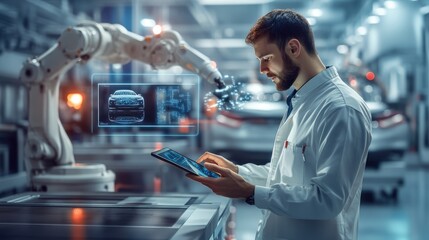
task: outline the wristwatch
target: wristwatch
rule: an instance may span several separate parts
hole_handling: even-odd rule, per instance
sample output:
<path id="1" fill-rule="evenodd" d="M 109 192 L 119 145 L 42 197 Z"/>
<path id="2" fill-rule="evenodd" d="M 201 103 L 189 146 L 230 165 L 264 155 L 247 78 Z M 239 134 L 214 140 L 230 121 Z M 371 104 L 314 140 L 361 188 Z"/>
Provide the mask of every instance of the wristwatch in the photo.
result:
<path id="1" fill-rule="evenodd" d="M 251 195 L 245 199 L 245 202 L 250 205 L 254 205 L 255 203 L 254 194 Z"/>

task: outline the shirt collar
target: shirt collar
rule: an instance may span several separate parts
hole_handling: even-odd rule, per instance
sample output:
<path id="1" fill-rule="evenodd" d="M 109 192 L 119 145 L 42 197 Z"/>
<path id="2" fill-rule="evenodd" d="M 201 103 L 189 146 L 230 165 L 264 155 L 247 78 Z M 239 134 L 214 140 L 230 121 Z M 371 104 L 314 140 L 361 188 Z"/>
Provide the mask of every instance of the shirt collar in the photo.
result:
<path id="1" fill-rule="evenodd" d="M 296 93 L 294 99 L 302 98 L 307 96 L 315 89 L 324 83 L 338 76 L 338 75 L 337 71 L 335 67 L 330 66 L 307 81 Z"/>

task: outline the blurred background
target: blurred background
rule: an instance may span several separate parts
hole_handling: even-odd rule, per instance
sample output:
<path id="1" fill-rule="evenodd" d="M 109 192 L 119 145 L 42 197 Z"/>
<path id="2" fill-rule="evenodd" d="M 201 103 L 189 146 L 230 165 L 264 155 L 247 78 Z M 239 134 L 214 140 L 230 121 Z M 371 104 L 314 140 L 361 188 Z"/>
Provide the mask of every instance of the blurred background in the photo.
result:
<path id="1" fill-rule="evenodd" d="M 196 89 L 188 90 L 192 107 L 186 113 L 199 129 L 190 133 L 186 126 L 175 129 L 149 129 L 131 125 L 125 128 L 98 128 L 93 117 L 97 109 L 91 77 L 94 73 L 163 75 L 191 73 L 179 66 L 164 70 L 154 70 L 149 64 L 135 61 L 125 64 L 106 64 L 97 60 L 78 64 L 62 74 L 59 90 L 59 118 L 73 144 L 73 153 L 78 163 L 102 163 L 116 174 L 115 191 L 151 193 L 155 191 L 183 193 L 209 193 L 209 189 L 189 181 L 182 172 L 151 157 L 149 152 L 162 147 L 170 147 L 194 159 L 207 150 L 220 154 L 239 164 L 251 162 L 263 164 L 269 161 L 275 133 L 286 107 L 285 100 L 288 92 L 277 92 L 271 81 L 259 73 L 259 63 L 253 54 L 253 48 L 245 44 L 244 39 L 248 31 L 259 17 L 275 8 L 291 8 L 303 14 L 313 27 L 318 53 L 325 64 L 336 66 L 344 81 L 359 93 L 368 104 L 372 113 L 373 135 L 364 178 L 359 236 L 363 240 L 386 239 L 396 240 L 427 239 L 429 218 L 429 1 L 424 0 L 168 0 L 1 0 L 0 5 L 0 197 L 29 190 L 25 160 L 25 142 L 27 137 L 29 109 L 28 86 L 19 79 L 20 71 L 26 59 L 41 55 L 54 45 L 66 28 L 87 21 L 121 24 L 129 31 L 142 36 L 152 35 L 154 28 L 177 31 L 188 44 L 214 61 L 228 84 L 237 84 L 252 95 L 252 100 L 238 109 L 220 111 L 206 106 L 208 94 L 215 86 L 201 79 Z M 237 239 L 253 238 L 260 212 L 255 208 L 234 200 L 234 224 L 232 230 Z M 147 96 L 151 91 L 149 86 L 145 96 L 146 106 L 156 104 L 157 98 Z M 119 84 L 130 81 L 129 77 L 117 77 L 110 81 Z M 142 81 L 132 78 L 131 82 Z"/>

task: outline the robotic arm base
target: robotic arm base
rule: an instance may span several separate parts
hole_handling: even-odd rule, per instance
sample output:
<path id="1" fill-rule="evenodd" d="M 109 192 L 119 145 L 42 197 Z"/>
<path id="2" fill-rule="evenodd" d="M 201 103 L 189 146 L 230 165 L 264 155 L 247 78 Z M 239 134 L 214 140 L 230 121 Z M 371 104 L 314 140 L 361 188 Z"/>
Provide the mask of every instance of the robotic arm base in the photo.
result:
<path id="1" fill-rule="evenodd" d="M 32 179 L 32 184 L 35 191 L 43 191 L 47 192 L 66 191 L 93 192 L 104 191 L 113 192 L 114 188 L 115 174 L 111 171 L 106 169 L 105 165 L 101 164 L 94 164 L 90 165 L 80 164 L 70 165 L 54 167 L 42 174 L 33 176 Z"/>

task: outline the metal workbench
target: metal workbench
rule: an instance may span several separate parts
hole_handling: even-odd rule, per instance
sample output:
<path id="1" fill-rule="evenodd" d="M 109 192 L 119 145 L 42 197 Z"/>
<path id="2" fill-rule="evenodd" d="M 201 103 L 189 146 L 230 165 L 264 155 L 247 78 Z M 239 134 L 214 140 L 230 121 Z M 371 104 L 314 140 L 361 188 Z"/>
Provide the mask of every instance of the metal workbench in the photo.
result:
<path id="1" fill-rule="evenodd" d="M 230 213 L 231 200 L 214 195 L 184 194 L 134 194 L 109 192 L 91 193 L 74 193 L 70 192 L 58 193 L 27 192 L 0 199 L 0 239 L 148 239 L 153 240 L 176 239 L 223 239 L 225 232 L 224 228 Z"/>

